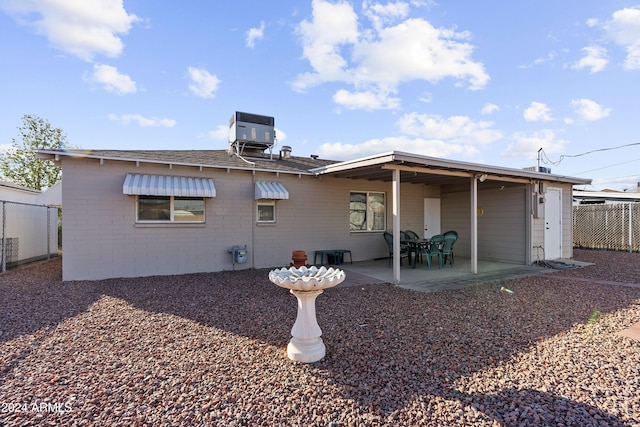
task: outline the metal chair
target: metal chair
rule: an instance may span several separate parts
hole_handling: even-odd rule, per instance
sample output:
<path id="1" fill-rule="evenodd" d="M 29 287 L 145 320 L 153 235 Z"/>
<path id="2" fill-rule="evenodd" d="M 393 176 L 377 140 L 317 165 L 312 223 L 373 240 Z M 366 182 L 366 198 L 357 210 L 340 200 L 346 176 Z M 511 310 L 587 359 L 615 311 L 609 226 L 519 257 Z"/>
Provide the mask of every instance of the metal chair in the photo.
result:
<path id="1" fill-rule="evenodd" d="M 394 253 L 393 246 L 393 234 L 386 232 L 384 232 L 383 235 L 389 249 L 389 268 L 392 264 L 393 254 Z M 404 257 L 408 257 L 408 249 L 405 245 L 401 245 L 400 250 L 400 263 L 402 266 L 402 260 Z"/>

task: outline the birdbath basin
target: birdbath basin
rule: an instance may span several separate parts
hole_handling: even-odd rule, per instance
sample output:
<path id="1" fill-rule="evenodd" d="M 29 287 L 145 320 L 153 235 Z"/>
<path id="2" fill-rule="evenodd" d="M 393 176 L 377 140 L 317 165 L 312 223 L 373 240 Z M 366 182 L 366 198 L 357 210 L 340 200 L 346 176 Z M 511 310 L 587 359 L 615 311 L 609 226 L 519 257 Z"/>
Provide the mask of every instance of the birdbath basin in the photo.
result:
<path id="1" fill-rule="evenodd" d="M 312 266 L 310 267 L 303 266 L 299 268 L 292 267 L 273 270 L 269 273 L 269 278 L 274 284 L 287 289 L 297 298 L 298 304 L 297 317 L 291 331 L 292 337 L 287 347 L 287 355 L 292 360 L 307 363 L 319 361 L 325 356 L 326 348 L 321 337 L 322 332 L 316 320 L 315 300 L 326 288 L 333 287 L 343 282 L 345 278 L 345 272 L 339 269 Z"/>

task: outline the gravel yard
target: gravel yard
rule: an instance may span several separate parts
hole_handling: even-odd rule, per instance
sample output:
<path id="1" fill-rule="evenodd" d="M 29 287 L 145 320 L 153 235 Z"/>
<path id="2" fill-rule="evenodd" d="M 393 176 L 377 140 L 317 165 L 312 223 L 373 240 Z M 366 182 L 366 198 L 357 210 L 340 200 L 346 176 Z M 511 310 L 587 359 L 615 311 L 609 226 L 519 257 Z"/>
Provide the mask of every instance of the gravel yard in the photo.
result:
<path id="1" fill-rule="evenodd" d="M 296 312 L 296 298 L 267 280 L 268 270 L 257 270 L 86 282 L 61 282 L 61 259 L 26 266 L 0 275 L 0 426 L 79 425 L 150 426 L 191 425 L 252 426 L 293 425 L 306 426 L 453 425 L 476 426 L 640 426 L 640 341 L 615 334 L 640 321 L 640 287 L 601 284 L 595 279 L 640 284 L 640 254 L 576 250 L 574 258 L 597 265 L 459 290 L 422 294 L 385 284 L 330 288 L 317 298 L 317 316 L 328 352 L 323 360 L 309 365 L 290 361 L 285 354 Z M 514 292 L 500 292 L 501 285 Z"/>

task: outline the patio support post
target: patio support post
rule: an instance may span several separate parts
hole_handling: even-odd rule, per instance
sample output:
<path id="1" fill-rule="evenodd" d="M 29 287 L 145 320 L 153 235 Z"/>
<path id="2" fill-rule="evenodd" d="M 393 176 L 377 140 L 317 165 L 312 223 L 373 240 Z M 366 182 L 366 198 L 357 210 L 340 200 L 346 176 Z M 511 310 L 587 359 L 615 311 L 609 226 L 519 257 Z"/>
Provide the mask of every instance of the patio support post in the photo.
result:
<path id="1" fill-rule="evenodd" d="M 392 217 L 393 239 L 393 276 L 395 285 L 400 283 L 400 236 L 400 169 L 392 169 Z"/>
<path id="2" fill-rule="evenodd" d="M 478 272 L 477 253 L 477 217 L 478 213 L 477 198 L 477 187 L 478 177 L 474 175 L 471 179 L 470 200 L 471 210 L 470 214 L 471 236 L 471 243 L 470 245 L 471 255 L 470 259 L 471 263 L 471 273 L 475 274 Z"/>
<path id="3" fill-rule="evenodd" d="M 2 251 L 1 256 L 1 271 L 2 273 L 6 272 L 6 236 L 5 238 L 6 232 L 6 201 L 2 201 L 2 225 L 1 248 Z"/>

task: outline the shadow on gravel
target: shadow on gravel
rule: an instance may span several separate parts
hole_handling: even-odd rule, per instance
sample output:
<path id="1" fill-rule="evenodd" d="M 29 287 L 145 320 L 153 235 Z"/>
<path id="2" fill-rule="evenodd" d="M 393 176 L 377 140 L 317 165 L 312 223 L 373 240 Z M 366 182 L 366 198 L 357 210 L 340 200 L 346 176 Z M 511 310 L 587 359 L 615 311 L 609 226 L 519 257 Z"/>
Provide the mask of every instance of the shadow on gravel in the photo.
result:
<path id="1" fill-rule="evenodd" d="M 382 422 L 402 410 L 410 402 L 422 399 L 427 406 L 435 398 L 459 401 L 463 407 L 471 406 L 496 421 L 510 425 L 517 425 L 526 413 L 528 420 L 539 418 L 541 426 L 570 421 L 575 413 L 598 424 L 624 425 L 622 421 L 592 406 L 535 390 L 500 389 L 497 394 L 461 393 L 455 386 L 456 381 L 497 366 L 517 354 L 525 352 L 538 342 L 586 322 L 595 308 L 603 313 L 622 309 L 633 301 L 634 295 L 625 294 L 613 299 L 601 292 L 581 292 L 578 298 L 571 285 L 550 286 L 547 278 L 528 278 L 508 282 L 513 294 L 498 291 L 500 285 L 485 285 L 458 291 L 423 294 L 384 285 L 328 289 L 317 300 L 317 316 L 327 348 L 326 358 L 311 365 L 296 364 L 300 372 L 327 380 L 341 391 L 343 398 L 355 400 L 362 413 L 377 414 Z M 267 278 L 269 269 L 264 270 L 62 283 L 59 277 L 45 277 L 36 267 L 34 275 L 0 276 L 1 309 L 3 315 L 1 340 L 5 342 L 20 335 L 32 333 L 83 312 L 103 294 L 118 298 L 144 311 L 174 315 L 208 326 L 284 348 L 287 344 L 296 314 L 296 299 L 285 290 L 274 285 Z M 17 278 L 23 281 L 17 291 L 3 283 Z M 282 363 L 293 363 L 284 357 Z"/>
<path id="2" fill-rule="evenodd" d="M 92 287 L 86 288 L 80 288 L 61 281 L 61 259 L 57 258 L 49 261 L 25 265 L 0 275 L 0 342 L 8 341 L 22 335 L 33 333 L 48 326 L 53 326 L 62 321 L 85 311 L 100 296 L 94 292 Z"/>

